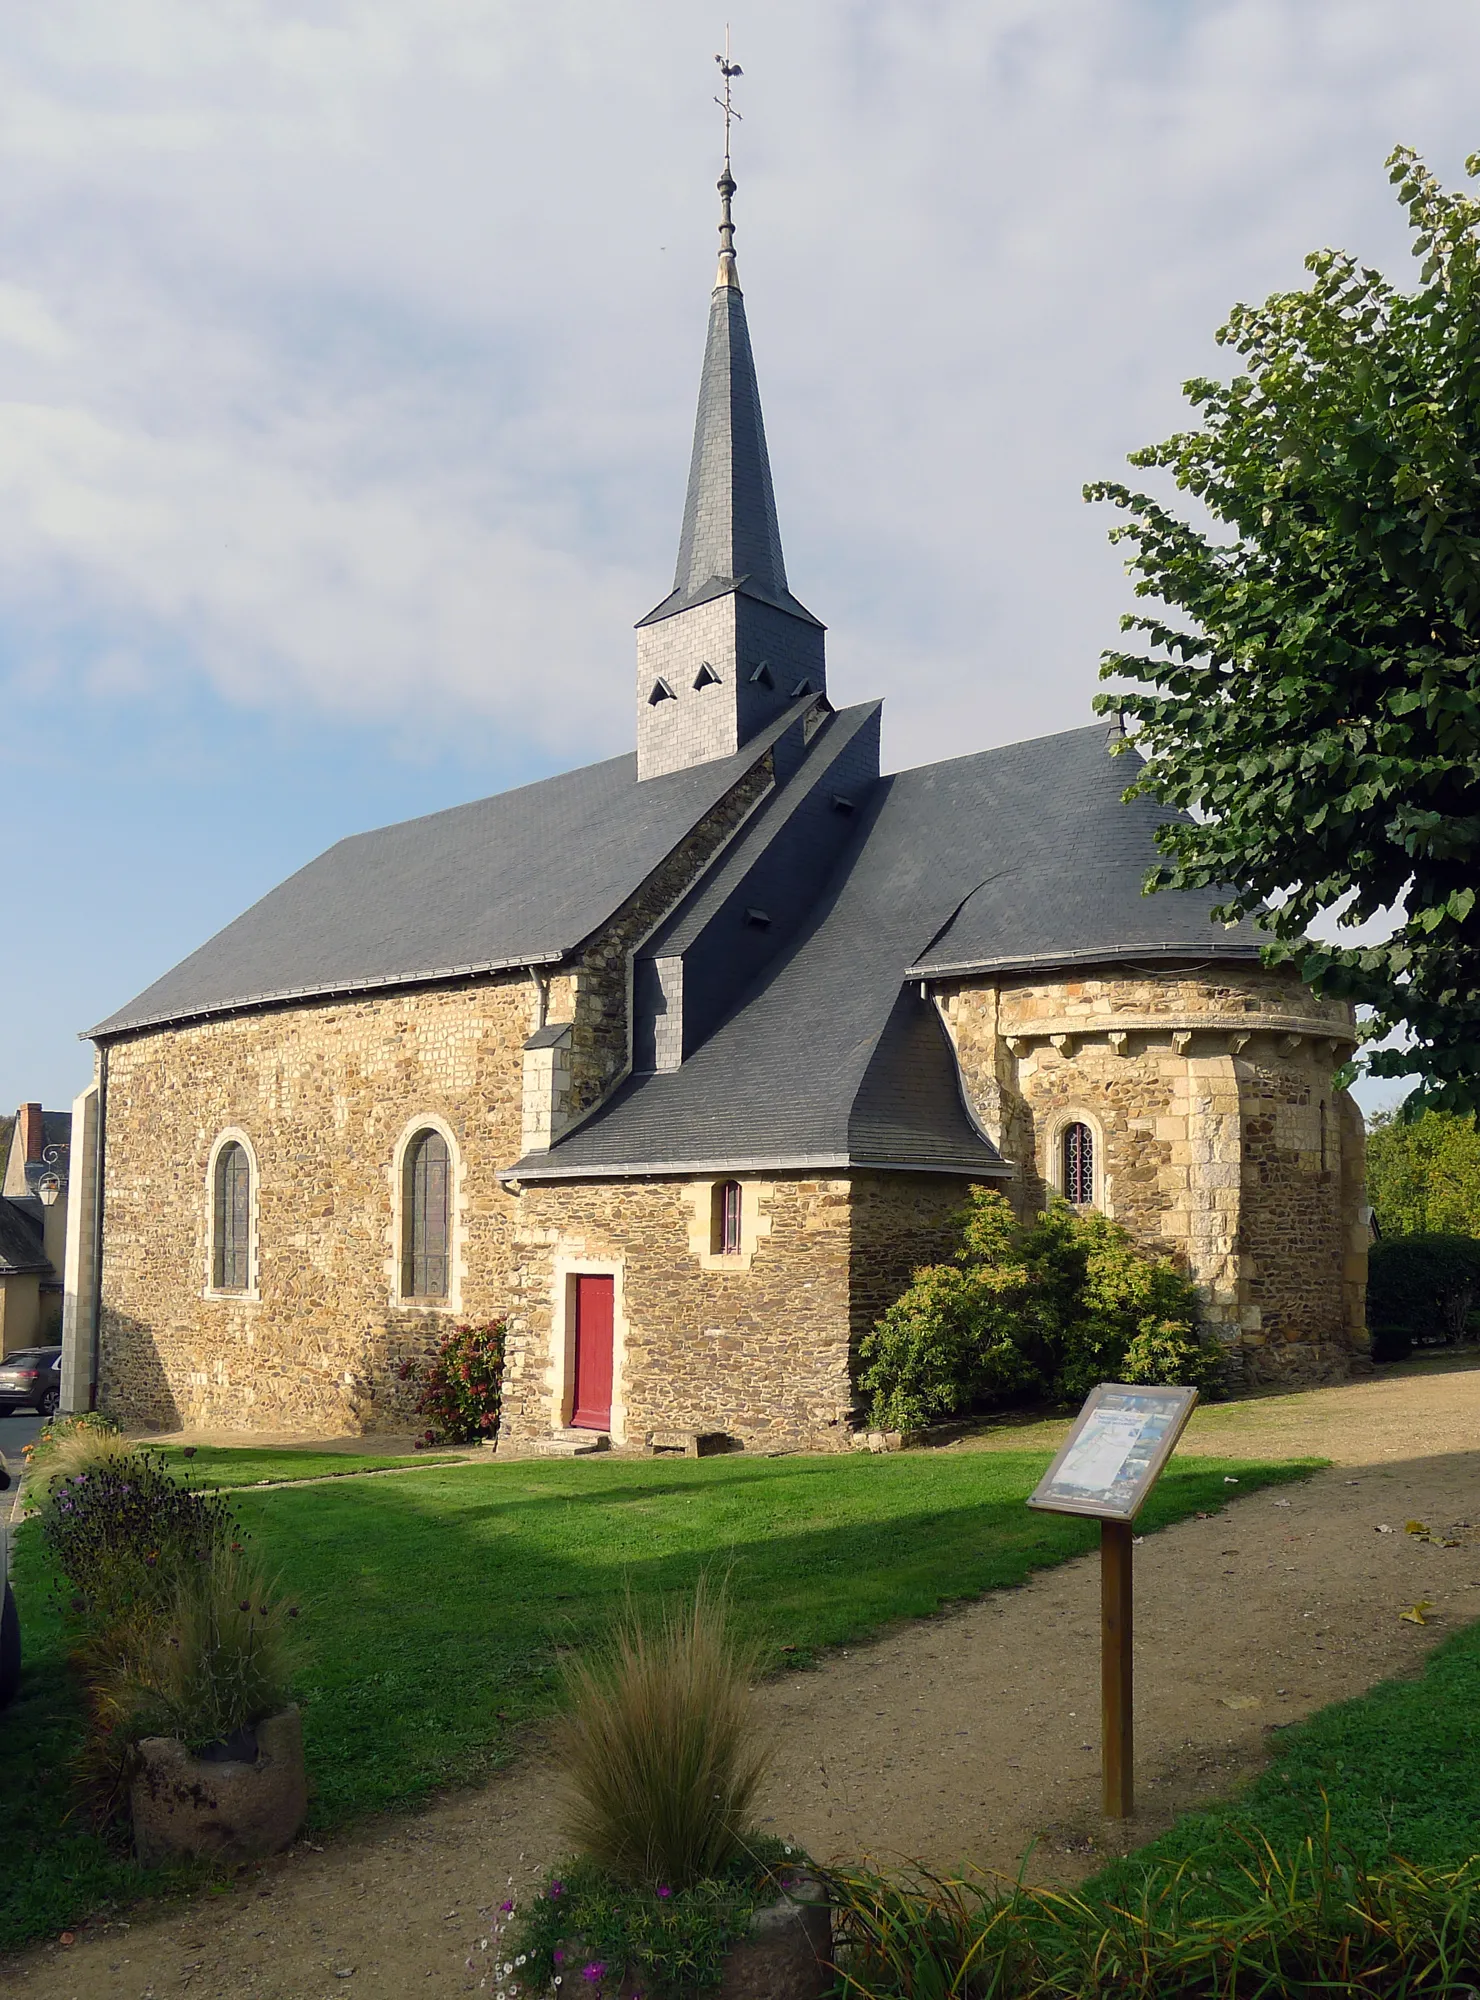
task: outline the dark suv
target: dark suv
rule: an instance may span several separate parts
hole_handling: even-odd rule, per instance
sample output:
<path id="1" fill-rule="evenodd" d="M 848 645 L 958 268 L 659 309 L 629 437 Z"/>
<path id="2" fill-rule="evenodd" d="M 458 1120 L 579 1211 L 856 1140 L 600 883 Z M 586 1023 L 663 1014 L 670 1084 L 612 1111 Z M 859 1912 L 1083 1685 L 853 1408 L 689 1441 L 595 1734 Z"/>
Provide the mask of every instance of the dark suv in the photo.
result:
<path id="1" fill-rule="evenodd" d="M 61 1346 L 50 1346 L 18 1350 L 0 1358 L 0 1414 L 13 1413 L 16 1409 L 30 1407 L 43 1416 L 51 1416 L 58 1407 L 60 1391 Z"/>

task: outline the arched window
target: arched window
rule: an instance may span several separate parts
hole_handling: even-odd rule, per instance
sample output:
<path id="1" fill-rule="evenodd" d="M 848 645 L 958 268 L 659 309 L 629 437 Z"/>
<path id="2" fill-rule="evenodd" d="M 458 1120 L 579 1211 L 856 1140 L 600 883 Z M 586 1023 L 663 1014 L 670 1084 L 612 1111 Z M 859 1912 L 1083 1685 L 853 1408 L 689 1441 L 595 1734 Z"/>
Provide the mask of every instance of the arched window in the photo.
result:
<path id="1" fill-rule="evenodd" d="M 419 1132 L 406 1149 L 404 1174 L 403 1257 L 402 1291 L 405 1298 L 447 1299 L 450 1286 L 451 1167 L 447 1140 L 436 1130 Z"/>
<path id="2" fill-rule="evenodd" d="M 1076 1206 L 1090 1206 L 1094 1199 L 1094 1178 L 1093 1135 L 1089 1127 L 1080 1121 L 1066 1126 L 1061 1136 L 1061 1181 L 1064 1198 Z"/>
<path id="3" fill-rule="evenodd" d="M 212 1288 L 220 1291 L 243 1292 L 250 1290 L 252 1185 L 250 1159 L 245 1147 L 234 1139 L 221 1146 L 215 1162 L 213 1198 L 214 1211 Z"/>
<path id="4" fill-rule="evenodd" d="M 732 1180 L 715 1185 L 712 1198 L 711 1254 L 738 1256 L 742 1253 L 742 1192 L 740 1183 Z"/>

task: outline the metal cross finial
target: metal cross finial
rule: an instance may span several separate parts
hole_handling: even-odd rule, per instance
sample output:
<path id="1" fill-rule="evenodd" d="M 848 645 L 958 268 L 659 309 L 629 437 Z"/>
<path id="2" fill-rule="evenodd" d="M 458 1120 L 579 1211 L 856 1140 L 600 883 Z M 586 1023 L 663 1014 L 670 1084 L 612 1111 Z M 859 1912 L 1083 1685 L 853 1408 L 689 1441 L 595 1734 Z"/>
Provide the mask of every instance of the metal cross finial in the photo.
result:
<path id="1" fill-rule="evenodd" d="M 741 115 L 732 105 L 731 80 L 743 74 L 741 67 L 730 60 L 730 29 L 727 23 L 724 54 L 714 57 L 724 80 L 724 95 L 715 99 L 725 114 L 725 150 L 723 171 L 717 185 L 721 196 L 721 217 L 719 228 L 721 243 L 717 284 L 738 288 L 731 203 L 735 188 L 730 165 L 730 142 L 731 120 L 741 120 Z"/>
<path id="2" fill-rule="evenodd" d="M 730 28 L 727 22 L 725 49 L 723 53 L 715 55 L 715 61 L 719 65 L 724 82 L 724 95 L 713 100 L 725 111 L 725 167 L 729 169 L 731 120 L 740 121 L 742 116 L 732 105 L 731 80 L 744 74 L 742 68 L 731 61 L 730 40 Z"/>

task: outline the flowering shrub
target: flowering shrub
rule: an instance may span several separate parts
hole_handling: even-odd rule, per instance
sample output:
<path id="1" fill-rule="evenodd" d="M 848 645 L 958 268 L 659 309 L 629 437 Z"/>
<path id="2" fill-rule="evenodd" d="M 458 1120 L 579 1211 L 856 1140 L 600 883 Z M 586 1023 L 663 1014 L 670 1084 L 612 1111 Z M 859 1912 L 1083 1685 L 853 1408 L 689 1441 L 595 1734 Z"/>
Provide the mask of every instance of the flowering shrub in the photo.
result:
<path id="1" fill-rule="evenodd" d="M 180 1577 L 231 1543 L 239 1531 L 223 1500 L 183 1487 L 151 1453 L 128 1449 L 52 1480 L 39 1514 L 42 1536 L 76 1597 L 74 1604 L 96 1631 L 136 1612 L 160 1612 L 173 1601 Z"/>
<path id="2" fill-rule="evenodd" d="M 975 1188 L 961 1219 L 961 1243 L 953 1262 L 919 1269 L 909 1287 L 860 1343 L 860 1384 L 873 1426 L 914 1431 L 933 1421 L 1033 1395 L 1075 1403 L 1101 1380 L 1210 1386 L 1216 1378 L 1217 1356 L 1197 1339 L 1195 1289 L 1170 1262 L 1141 1253 L 1124 1229 L 1098 1213 L 1081 1214 L 1061 1202 L 1026 1225 L 1018 1222 L 1004 1196 Z"/>
<path id="3" fill-rule="evenodd" d="M 494 1435 L 500 1414 L 506 1320 L 501 1319 L 483 1323 L 458 1323 L 443 1340 L 435 1358 L 427 1365 L 408 1359 L 398 1371 L 400 1380 L 421 1384 L 415 1413 L 432 1420 L 416 1447 L 477 1442 Z"/>
<path id="4" fill-rule="evenodd" d="M 637 1889 L 622 1883 L 588 1858 L 569 1861 L 520 1909 L 506 1902 L 487 1942 L 491 1956 L 488 1984 L 497 2000 L 533 2000 L 536 1995 L 558 1994 L 560 2000 L 595 2000 L 635 1981 L 639 1993 L 656 1999 L 719 1986 L 726 1952 L 747 1937 L 754 1912 L 796 1887 L 798 1873 L 809 1865 L 803 1856 L 770 1836 L 755 1836 L 749 1851 L 715 1876 L 681 1889 L 662 1883 Z"/>

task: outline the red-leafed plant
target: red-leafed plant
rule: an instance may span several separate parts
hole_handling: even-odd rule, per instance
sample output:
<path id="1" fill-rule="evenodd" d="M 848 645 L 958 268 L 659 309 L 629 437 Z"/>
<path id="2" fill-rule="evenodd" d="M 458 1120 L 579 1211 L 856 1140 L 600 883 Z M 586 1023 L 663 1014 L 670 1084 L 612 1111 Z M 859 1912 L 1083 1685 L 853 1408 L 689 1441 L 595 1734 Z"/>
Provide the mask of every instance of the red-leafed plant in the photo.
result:
<path id="1" fill-rule="evenodd" d="M 500 1319 L 481 1323 L 457 1323 L 444 1339 L 431 1362 L 405 1361 L 399 1369 L 399 1379 L 420 1384 L 415 1414 L 431 1420 L 417 1447 L 478 1442 L 494 1435 L 500 1415 L 506 1320 Z"/>

